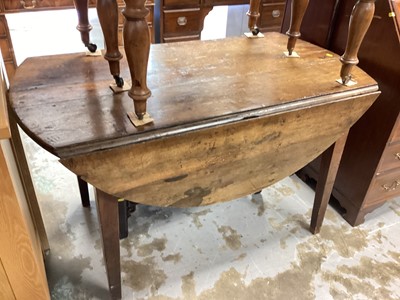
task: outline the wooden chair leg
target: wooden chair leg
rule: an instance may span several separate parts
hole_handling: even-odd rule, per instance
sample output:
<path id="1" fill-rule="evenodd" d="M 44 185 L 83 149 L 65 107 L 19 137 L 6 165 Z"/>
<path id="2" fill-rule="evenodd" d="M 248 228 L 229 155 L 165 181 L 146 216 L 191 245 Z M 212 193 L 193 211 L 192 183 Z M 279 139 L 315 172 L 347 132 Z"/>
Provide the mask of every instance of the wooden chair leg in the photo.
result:
<path id="1" fill-rule="evenodd" d="M 78 15 L 78 24 L 76 28 L 80 32 L 81 36 L 81 39 L 83 43 L 88 49 L 89 51 L 94 52 L 97 50 L 97 46 L 94 44 L 90 43 L 90 40 L 89 33 L 92 29 L 92 27 L 89 22 L 88 15 L 88 0 L 74 0 L 74 4 Z"/>
<path id="2" fill-rule="evenodd" d="M 316 190 L 311 220 L 310 231 L 314 234 L 319 233 L 328 204 L 332 191 L 338 169 L 341 158 L 347 138 L 348 132 L 347 132 L 341 137 L 331 146 L 322 154 L 322 158 Z"/>
<path id="3" fill-rule="evenodd" d="M 77 176 L 79 188 L 81 198 L 82 206 L 85 207 L 90 207 L 90 202 L 88 186 L 87 182 L 82 179 L 78 176 Z"/>
<path id="4" fill-rule="evenodd" d="M 249 18 L 248 23 L 248 27 L 252 34 L 256 36 L 259 32 L 259 28 L 257 26 L 257 22 L 259 18 L 260 14 L 259 12 L 260 8 L 260 4 L 261 0 L 250 0 L 250 5 L 248 13 L 247 11 L 247 15 Z"/>
<path id="5" fill-rule="evenodd" d="M 118 45 L 118 5 L 116 0 L 97 0 L 97 10 L 98 16 L 103 33 L 106 47 L 106 51 L 103 57 L 109 62 L 110 72 L 114 78 L 117 86 L 122 87 L 124 83 L 122 78 L 120 76 L 120 65 L 119 61 L 122 59 L 122 55 L 119 50 Z"/>
<path id="6" fill-rule="evenodd" d="M 291 7 L 291 12 L 290 25 L 289 29 L 286 33 L 289 37 L 287 45 L 287 49 L 289 53 L 289 55 L 292 55 L 297 39 L 301 36 L 300 31 L 301 24 L 309 2 L 309 0 L 292 0 Z"/>
<path id="7" fill-rule="evenodd" d="M 136 116 L 142 120 L 146 112 L 147 100 L 150 97 L 151 93 L 147 86 L 147 69 L 150 47 L 150 33 L 147 22 L 145 18 L 149 13 L 149 11 L 145 6 L 145 0 L 125 0 L 126 8 L 123 13 L 126 19 L 123 32 L 124 36 L 124 43 L 125 51 L 131 75 L 132 83 L 132 87 L 128 94 L 133 99 Z"/>
<path id="8" fill-rule="evenodd" d="M 347 84 L 351 79 L 351 70 L 353 66 L 358 64 L 358 60 L 357 55 L 363 39 L 371 23 L 372 19 L 374 15 L 375 7 L 375 0 L 359 0 L 355 5 L 352 12 L 350 19 L 348 35 L 346 47 L 345 52 L 339 60 L 343 63 L 340 74 L 343 84 Z"/>
<path id="9" fill-rule="evenodd" d="M 107 275 L 109 288 L 112 299 L 121 299 L 122 295 L 121 286 L 120 252 L 119 238 L 118 205 L 118 198 L 110 195 L 96 188 L 96 202 L 101 232 L 101 235 L 103 247 L 103 252 Z"/>

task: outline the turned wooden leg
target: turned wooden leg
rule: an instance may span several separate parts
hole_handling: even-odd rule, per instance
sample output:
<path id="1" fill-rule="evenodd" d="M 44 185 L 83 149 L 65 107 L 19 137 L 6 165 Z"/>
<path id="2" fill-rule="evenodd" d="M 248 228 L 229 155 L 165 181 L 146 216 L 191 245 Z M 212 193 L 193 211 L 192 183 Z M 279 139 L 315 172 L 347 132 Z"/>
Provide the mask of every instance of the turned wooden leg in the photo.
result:
<path id="1" fill-rule="evenodd" d="M 151 93 L 147 86 L 147 69 L 150 47 L 150 33 L 147 22 L 145 19 L 149 12 L 147 8 L 145 8 L 145 0 L 126 0 L 126 7 L 123 13 L 126 19 L 124 27 L 124 44 L 132 81 L 132 87 L 128 94 L 134 101 L 135 112 L 138 118 L 142 119 L 146 112 L 146 107 L 147 99 L 150 97 Z"/>
<path id="2" fill-rule="evenodd" d="M 118 198 L 110 195 L 100 190 L 96 189 L 96 202 L 101 232 L 103 248 L 103 252 L 107 275 L 109 287 L 112 299 L 121 299 L 122 294 L 121 289 L 120 253 L 119 236 Z"/>
<path id="3" fill-rule="evenodd" d="M 122 58 L 122 54 L 120 52 L 118 48 L 118 6 L 116 0 L 97 0 L 97 11 L 101 27 L 104 35 L 106 52 L 103 57 L 109 62 L 110 71 L 114 78 L 117 86 L 122 87 L 124 83 L 122 78 L 120 76 L 120 66 L 119 62 Z"/>
<path id="4" fill-rule="evenodd" d="M 248 18 L 249 17 L 248 24 L 249 30 L 253 33 L 251 34 L 256 35 L 259 33 L 259 29 L 257 26 L 257 22 L 260 15 L 259 11 L 260 7 L 260 0 L 250 0 L 250 5 L 249 10 L 247 13 Z"/>
<path id="5" fill-rule="evenodd" d="M 332 191 L 338 169 L 341 158 L 344 148 L 348 133 L 347 132 L 341 137 L 331 146 L 322 154 L 322 157 L 315 195 L 314 203 L 311 220 L 310 231 L 314 234 L 319 233 L 327 207 Z"/>
<path id="6" fill-rule="evenodd" d="M 350 19 L 348 35 L 346 47 L 345 52 L 339 60 L 343 63 L 340 74 L 343 84 L 347 84 L 351 80 L 351 75 L 350 73 L 353 66 L 358 64 L 358 60 L 357 56 L 360 46 L 369 27 L 371 23 L 374 14 L 375 8 L 375 0 L 359 0 L 355 5 L 352 12 Z"/>
<path id="7" fill-rule="evenodd" d="M 88 186 L 87 182 L 82 179 L 78 176 L 77 175 L 79 189 L 81 198 L 81 202 L 83 207 L 90 207 L 90 202 Z"/>
<path id="8" fill-rule="evenodd" d="M 89 51 L 94 52 L 97 50 L 97 46 L 94 44 L 90 43 L 90 40 L 89 33 L 92 29 L 92 27 L 89 22 L 88 17 L 88 0 L 74 0 L 74 4 L 77 11 L 78 17 L 78 21 L 77 30 L 80 31 L 82 43 L 87 47 Z"/>
<path id="9" fill-rule="evenodd" d="M 290 25 L 289 29 L 286 33 L 289 37 L 287 45 L 287 49 L 289 53 L 289 55 L 292 55 L 297 39 L 301 36 L 300 31 L 301 24 L 309 2 L 309 0 L 292 0 L 291 7 L 291 14 Z"/>

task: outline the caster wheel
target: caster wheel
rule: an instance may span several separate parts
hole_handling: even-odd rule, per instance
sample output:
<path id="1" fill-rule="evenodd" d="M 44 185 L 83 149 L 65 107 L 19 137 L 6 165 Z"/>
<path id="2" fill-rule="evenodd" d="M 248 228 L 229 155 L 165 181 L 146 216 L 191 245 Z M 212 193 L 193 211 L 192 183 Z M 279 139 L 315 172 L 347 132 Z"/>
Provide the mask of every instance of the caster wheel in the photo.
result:
<path id="1" fill-rule="evenodd" d="M 90 43 L 87 45 L 88 50 L 93 53 L 96 52 L 97 48 L 98 47 L 94 44 Z"/>
<path id="2" fill-rule="evenodd" d="M 255 36 L 257 36 L 260 31 L 259 28 L 255 27 L 257 28 L 255 28 L 252 30 L 252 34 Z"/>
<path id="3" fill-rule="evenodd" d="M 124 82 L 123 78 L 117 75 L 115 75 L 114 78 L 115 82 L 118 87 L 122 88 L 124 84 Z"/>

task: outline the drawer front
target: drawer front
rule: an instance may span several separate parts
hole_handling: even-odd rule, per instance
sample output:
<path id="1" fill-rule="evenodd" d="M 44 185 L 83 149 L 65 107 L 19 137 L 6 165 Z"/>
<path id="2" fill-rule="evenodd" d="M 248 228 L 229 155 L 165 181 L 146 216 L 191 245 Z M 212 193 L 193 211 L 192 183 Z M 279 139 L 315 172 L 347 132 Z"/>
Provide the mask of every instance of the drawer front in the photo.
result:
<path id="1" fill-rule="evenodd" d="M 264 4 L 262 7 L 260 22 L 260 28 L 276 27 L 280 27 L 282 23 L 284 14 L 285 4 Z"/>
<path id="2" fill-rule="evenodd" d="M 400 195 L 400 171 L 393 171 L 377 176 L 373 180 L 372 185 L 369 191 L 365 201 L 369 205 L 383 201 L 394 197 Z"/>
<path id="3" fill-rule="evenodd" d="M 398 168 L 400 169 L 400 144 L 396 144 L 391 146 L 386 147 L 381 159 L 381 163 L 378 172 L 377 176 L 378 175 L 386 171 Z"/>
<path id="4" fill-rule="evenodd" d="M 191 33 L 195 33 L 199 32 L 201 28 L 200 19 L 200 8 L 193 8 L 195 9 L 168 10 L 164 11 L 163 25 L 164 25 L 164 35 L 173 34 L 179 34 L 183 33 L 187 35 Z"/>
<path id="5" fill-rule="evenodd" d="M 200 5 L 200 0 L 164 0 L 163 3 L 164 3 L 163 6 L 168 7 L 178 7 L 191 6 L 193 6 L 191 7 Z"/>
<path id="6" fill-rule="evenodd" d="M 5 11 L 14 11 L 18 10 L 20 11 L 36 9 L 45 9 L 64 8 L 68 7 L 73 8 L 74 6 L 73 0 L 3 0 L 4 4 Z M 94 6 L 97 0 L 89 0 L 89 5 Z"/>

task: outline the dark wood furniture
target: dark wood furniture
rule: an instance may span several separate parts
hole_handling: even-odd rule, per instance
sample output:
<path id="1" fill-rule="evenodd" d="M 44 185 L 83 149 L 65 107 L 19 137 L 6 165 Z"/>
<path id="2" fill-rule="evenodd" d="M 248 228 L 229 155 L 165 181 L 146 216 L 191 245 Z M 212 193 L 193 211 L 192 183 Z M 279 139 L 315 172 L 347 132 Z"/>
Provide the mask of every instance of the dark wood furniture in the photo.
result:
<path id="1" fill-rule="evenodd" d="M 400 60 L 398 56 L 400 52 L 399 26 L 400 22 L 400 4 L 399 0 L 393 1 L 383 0 L 377 2 L 373 20 L 359 51 L 360 67 L 377 80 L 382 93 L 379 98 L 359 121 L 351 128 L 334 187 L 333 195 L 345 210 L 344 217 L 351 225 L 355 226 L 363 222 L 365 215 L 392 198 L 400 195 L 400 87 Z M 346 42 L 347 25 L 354 1 L 328 1 L 310 0 L 309 8 L 304 18 L 302 30 L 302 38 L 337 53 L 342 53 Z M 318 159 L 303 169 L 301 173 L 311 178 L 318 179 Z M 286 13 L 284 29 L 288 27 L 289 12 Z"/>
<path id="2" fill-rule="evenodd" d="M 6 17 L 7 14 L 15 13 L 67 9 L 71 9 L 75 7 L 74 5 L 83 5 L 83 7 L 96 7 L 96 0 L 87 0 L 88 4 L 84 1 L 78 0 L 27 0 L 23 1 L 15 0 L 0 0 L 0 47 L 3 54 L 4 61 L 8 76 L 11 81 L 13 77 L 17 66 L 12 42 Z M 148 25 L 151 31 L 151 40 L 154 44 L 154 38 L 155 36 L 153 22 L 154 24 L 154 0 L 146 0 L 146 6 L 149 11 L 147 18 Z M 123 44 L 122 32 L 124 20 L 122 14 L 122 10 L 125 5 L 123 0 L 119 0 L 117 1 L 119 13 L 118 18 L 118 43 L 121 47 Z M 77 26 L 83 33 L 90 31 L 91 27 L 87 19 L 87 13 L 85 13 L 85 9 L 81 9 L 82 12 L 80 17 L 82 21 L 81 27 Z M 86 45 L 90 42 L 88 35 L 83 34 L 82 39 Z"/>
<path id="3" fill-rule="evenodd" d="M 195 40 L 200 39 L 204 23 L 204 19 L 214 6 L 221 5 L 227 5 L 248 4 L 249 0 L 188 0 L 184 1 L 172 0 L 161 0 L 160 11 L 160 38 L 161 42 L 171 42 Z M 258 21 L 258 26 L 262 32 L 276 31 L 279 32 L 283 18 L 285 5 L 285 0 L 263 0 L 259 3 L 260 17 Z"/>
<path id="4" fill-rule="evenodd" d="M 96 187 L 97 200 L 109 286 L 113 298 L 121 298 L 118 225 L 118 199 L 122 198 L 144 204 L 163 206 L 199 206 L 233 199 L 255 192 L 291 174 L 325 151 L 324 169 L 325 179 L 317 191 L 311 226 L 312 232 L 318 232 L 325 210 L 348 129 L 365 111 L 379 94 L 376 82 L 357 67 L 352 71 L 358 82 L 357 86 L 349 87 L 335 81 L 339 74 L 340 64 L 337 57 L 325 57 L 326 50 L 302 41 L 297 42 L 296 49 L 301 55 L 301 59 L 287 58 L 283 53 L 286 47 L 287 37 L 278 33 L 267 33 L 264 39 L 248 39 L 244 37 L 205 42 L 197 41 L 153 45 L 149 66 L 148 82 L 153 92 L 153 99 L 148 103 L 155 122 L 142 127 L 134 127 L 125 113 L 132 109 L 131 98 L 125 93 L 114 94 L 108 87 L 107 66 L 100 57 L 88 57 L 83 54 L 62 55 L 27 59 L 18 69 L 10 90 L 10 104 L 20 125 L 33 139 L 50 152 L 58 156 L 63 164 L 84 180 Z M 129 71 L 126 63 L 122 60 L 121 73 L 125 77 Z M 177 59 L 191 53 L 195 49 L 202 55 L 192 55 L 190 59 Z M 318 84 L 309 84 L 318 77 Z"/>

